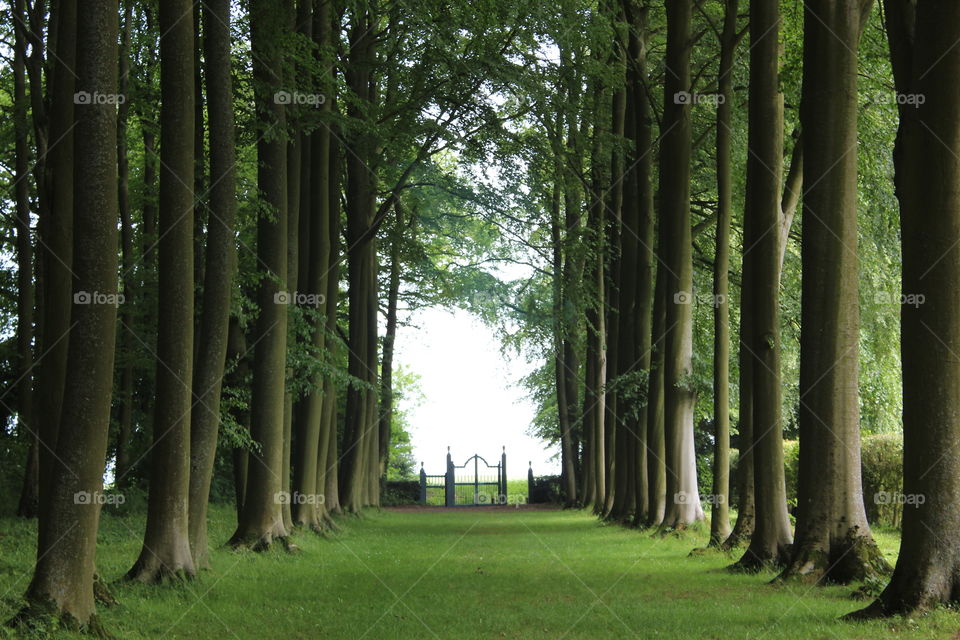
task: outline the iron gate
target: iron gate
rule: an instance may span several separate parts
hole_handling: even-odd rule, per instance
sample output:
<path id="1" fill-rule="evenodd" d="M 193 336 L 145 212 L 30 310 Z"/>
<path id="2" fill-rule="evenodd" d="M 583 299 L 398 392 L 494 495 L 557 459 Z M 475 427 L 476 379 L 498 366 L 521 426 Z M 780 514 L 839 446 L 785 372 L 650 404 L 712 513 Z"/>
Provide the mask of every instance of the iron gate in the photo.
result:
<path id="1" fill-rule="evenodd" d="M 444 505 L 448 507 L 463 506 L 475 506 L 507 504 L 506 458 L 505 446 L 500 461 L 496 464 L 491 464 L 478 454 L 473 455 L 461 465 L 455 465 L 448 446 L 446 474 L 440 475 L 428 475 L 421 464 L 420 474 L 420 504 Z"/>

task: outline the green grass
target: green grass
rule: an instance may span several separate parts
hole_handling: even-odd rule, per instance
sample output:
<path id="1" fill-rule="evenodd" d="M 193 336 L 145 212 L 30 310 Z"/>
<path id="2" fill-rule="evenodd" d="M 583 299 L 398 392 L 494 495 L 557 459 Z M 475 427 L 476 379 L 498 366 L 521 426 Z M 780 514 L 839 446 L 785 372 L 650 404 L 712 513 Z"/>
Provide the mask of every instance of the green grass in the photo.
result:
<path id="1" fill-rule="evenodd" d="M 688 558 L 688 551 L 705 543 L 705 532 L 690 532 L 683 537 L 661 537 L 601 524 L 585 513 L 515 509 L 420 511 L 414 508 L 400 512 L 374 512 L 361 519 L 342 519 L 343 532 L 335 539 L 322 539 L 310 534 L 298 534 L 299 554 L 214 552 L 214 570 L 183 586 L 152 587 L 117 583 L 112 586 L 120 605 L 100 611 L 102 622 L 118 638 L 368 638 L 376 640 L 420 638 L 766 638 L 949 638 L 960 632 L 960 615 L 943 610 L 919 619 L 853 624 L 838 622 L 837 617 L 862 605 L 849 597 L 852 587 L 769 586 L 770 575 L 732 575 L 723 569 L 734 559 L 718 553 Z M 12 616 L 29 579 L 33 556 L 33 527 L 27 522 L 0 519 L 0 616 Z M 103 520 L 97 569 L 109 581 L 118 579 L 138 555 L 143 518 L 107 516 Z M 224 541 L 233 528 L 232 510 L 215 508 L 210 539 Z M 897 536 L 882 532 L 878 540 L 892 560 Z"/>

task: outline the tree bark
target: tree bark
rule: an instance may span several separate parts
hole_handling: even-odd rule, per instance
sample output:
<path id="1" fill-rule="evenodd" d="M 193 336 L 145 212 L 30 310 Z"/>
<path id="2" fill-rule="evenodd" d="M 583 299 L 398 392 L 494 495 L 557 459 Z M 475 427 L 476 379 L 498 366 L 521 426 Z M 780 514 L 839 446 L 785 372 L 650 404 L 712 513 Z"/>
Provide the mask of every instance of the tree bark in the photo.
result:
<path id="1" fill-rule="evenodd" d="M 39 439 L 33 420 L 32 398 L 33 394 L 33 321 L 34 309 L 33 252 L 31 232 L 29 192 L 29 153 L 28 140 L 29 126 L 25 71 L 26 67 L 26 45 L 24 0 L 16 0 L 13 5 L 15 38 L 13 74 L 14 78 L 14 116 L 15 150 L 14 185 L 17 277 L 17 318 L 16 341 L 17 345 L 16 380 L 18 435 L 29 443 L 24 479 L 18 507 L 18 516 L 32 518 L 37 516 L 39 494 Z"/>
<path id="2" fill-rule="evenodd" d="M 21 617 L 52 615 L 69 627 L 98 630 L 94 598 L 94 558 L 100 507 L 100 495 L 108 441 L 116 330 L 116 305 L 95 303 L 92 293 L 114 297 L 117 292 L 117 201 L 116 110 L 114 104 L 77 104 L 74 131 L 77 153 L 75 168 L 76 199 L 73 272 L 77 292 L 91 293 L 90 305 L 82 295 L 73 307 L 62 408 L 63 415 L 55 450 L 41 460 L 41 477 L 46 480 L 40 508 L 37 559 L 34 576 L 26 594 L 27 606 Z M 100 1 L 84 7 L 73 22 L 60 12 L 57 50 L 72 39 L 68 25 L 76 25 L 76 64 L 70 67 L 77 75 L 76 90 L 107 95 L 117 93 L 118 4 Z"/>
<path id="3" fill-rule="evenodd" d="M 58 464 L 55 457 L 64 391 L 72 316 L 74 227 L 74 140 L 75 130 L 74 111 L 77 6 L 74 2 L 58 1 L 51 8 L 57 24 L 53 61 L 52 94 L 50 116 L 50 134 L 54 143 L 50 146 L 47 157 L 49 200 L 49 209 L 41 212 L 39 227 L 40 262 L 42 269 L 43 294 L 40 301 L 41 329 L 40 343 L 43 357 L 38 360 L 38 394 L 44 401 L 37 404 L 36 411 L 40 437 L 39 460 L 40 468 L 39 501 L 41 505 L 49 503 L 46 495 L 52 481 L 47 472 Z"/>
<path id="4" fill-rule="evenodd" d="M 665 229 L 665 221 L 660 217 L 656 258 L 658 262 L 653 298 L 652 336 L 650 374 L 648 379 L 647 424 L 647 446 L 646 450 L 648 479 L 648 516 L 646 524 L 650 527 L 659 527 L 663 520 L 666 510 L 666 460 L 664 426 L 664 337 L 666 325 L 666 269 L 664 265 Z"/>
<path id="5" fill-rule="evenodd" d="M 257 295 L 259 314 L 257 319 L 251 404 L 251 437 L 261 446 L 258 453 L 250 453 L 244 501 L 237 529 L 229 541 L 233 547 L 247 547 L 257 551 L 266 550 L 275 540 L 287 544 L 288 532 L 284 524 L 281 508 L 282 490 L 285 379 L 286 375 L 287 309 L 282 291 L 287 279 L 287 235 L 285 109 L 275 98 L 282 75 L 282 43 L 291 7 L 288 0 L 280 4 L 266 0 L 252 0 L 250 9 L 254 75 L 258 85 L 256 99 L 261 137 L 258 143 L 258 183 L 267 211 L 260 213 L 257 232 L 257 256 L 266 276 L 260 282 Z"/>
<path id="6" fill-rule="evenodd" d="M 317 357 L 327 358 L 327 335 L 331 330 L 328 313 L 331 260 L 330 214 L 331 200 L 330 164 L 331 142 L 330 130 L 324 121 L 309 136 L 311 173 L 309 185 L 309 205 L 303 209 L 310 214 L 301 217 L 301 265 L 305 266 L 305 287 L 308 294 L 322 297 L 311 318 L 312 347 Z M 326 395 L 324 388 L 324 377 L 319 371 L 313 374 L 307 396 L 299 403 L 295 424 L 297 441 L 293 488 L 304 500 L 293 505 L 293 519 L 295 524 L 322 533 L 327 527 L 325 521 L 326 507 L 325 488 L 322 483 L 325 479 L 326 456 L 329 438 L 324 428 L 324 416 L 328 405 L 336 400 Z M 313 38 L 322 54 L 330 46 L 331 28 L 330 1 L 318 3 L 313 19 Z M 326 99 L 321 107 L 321 117 L 328 119 L 331 113 L 331 101 Z M 319 86 L 326 95 L 331 89 L 330 79 L 326 75 Z"/>
<path id="7" fill-rule="evenodd" d="M 188 578 L 196 574 L 188 534 L 188 507 L 190 464 L 190 421 L 192 404 L 194 321 L 194 264 L 193 206 L 194 164 L 193 9 L 189 0 L 172 0 L 161 4 L 159 16 L 161 34 L 161 151 L 158 258 L 159 300 L 156 396 L 146 531 L 140 556 L 127 575 L 128 579 L 151 583 L 173 578 Z"/>
<path id="8" fill-rule="evenodd" d="M 390 242 L 386 324 L 382 349 L 380 391 L 378 477 L 386 482 L 389 457 L 394 402 L 393 379 L 394 351 L 398 321 L 398 304 L 401 264 L 400 244 L 404 230 L 404 215 L 403 217 L 399 199 L 394 202 L 397 230 Z"/>
<path id="9" fill-rule="evenodd" d="M 728 288 L 730 229 L 733 206 L 731 143 L 732 125 L 733 75 L 737 42 L 737 17 L 739 0 L 726 0 L 723 28 L 720 41 L 721 51 L 718 78 L 718 94 L 716 144 L 718 211 L 716 227 L 716 248 L 714 262 L 714 361 L 713 391 L 714 399 L 714 448 L 711 522 L 709 546 L 719 546 L 729 537 L 731 530 L 729 519 L 729 355 L 730 345 Z"/>
<path id="10" fill-rule="evenodd" d="M 666 269 L 666 315 L 664 377 L 664 425 L 667 472 L 666 477 L 667 506 L 661 527 L 672 529 L 681 528 L 704 519 L 697 485 L 693 422 L 694 394 L 689 378 L 692 373 L 692 244 L 690 218 L 690 168 L 691 146 L 690 101 L 682 96 L 690 90 L 691 11 L 693 6 L 691 0 L 676 0 L 667 6 L 667 38 L 665 98 L 661 152 L 661 224 L 666 224 L 666 259 L 662 266 Z"/>
<path id="11" fill-rule="evenodd" d="M 745 226 L 745 254 L 751 289 L 751 331 L 746 337 L 745 345 L 751 357 L 753 454 L 756 514 L 755 529 L 745 555 L 734 565 L 737 569 L 751 571 L 772 565 L 780 566 L 785 562 L 792 536 L 786 501 L 782 440 L 779 309 L 779 232 L 781 221 L 780 196 L 783 167 L 783 97 L 779 90 L 780 44 L 780 14 L 777 0 L 757 0 L 751 7 L 751 23 L 749 121 Z"/>
<path id="12" fill-rule="evenodd" d="M 804 79 L 801 118 L 805 138 L 804 173 L 820 177 L 804 192 L 803 257 L 803 279 L 800 394 L 800 447 L 796 538 L 789 563 L 780 577 L 845 583 L 864 580 L 890 570 L 871 535 L 863 503 L 860 455 L 858 373 L 859 309 L 857 243 L 857 157 L 852 151 L 857 147 L 857 74 L 861 0 L 845 0 L 841 2 L 809 2 L 805 9 L 804 52 Z"/>
<path id="13" fill-rule="evenodd" d="M 371 385 L 376 385 L 377 372 L 376 351 L 376 243 L 370 233 L 375 211 L 376 177 L 372 170 L 375 142 L 368 131 L 356 130 L 352 135 L 350 144 L 351 152 L 347 154 L 347 245 L 349 289 L 349 339 L 348 372 L 352 377 Z M 370 475 L 375 473 L 377 448 L 371 449 L 371 441 L 377 439 L 378 427 L 375 412 L 375 396 L 368 386 L 351 385 L 347 390 L 346 425 L 340 488 L 340 500 L 344 509 L 351 513 L 357 513 L 370 502 Z M 371 67 L 375 57 L 374 18 L 367 9 L 359 8 L 356 13 L 350 33 L 351 53 L 347 71 L 347 83 L 355 97 L 348 107 L 348 116 L 359 126 L 371 116 L 370 111 L 375 103 Z"/>
<path id="14" fill-rule="evenodd" d="M 126 486 L 130 465 L 129 451 L 133 428 L 135 370 L 134 365 L 134 339 L 131 333 L 134 322 L 133 310 L 136 298 L 134 271 L 136 257 L 134 253 L 134 230 L 129 201 L 129 163 L 127 145 L 129 102 L 125 99 L 118 107 L 118 201 L 120 220 L 122 267 L 121 279 L 125 301 L 121 315 L 122 325 L 118 356 L 120 372 L 118 426 L 115 454 L 114 478 L 116 487 Z M 129 0 L 124 0 L 123 5 L 123 21 L 119 60 L 119 94 L 128 95 L 130 45 L 132 33 L 133 3 Z"/>
<path id="15" fill-rule="evenodd" d="M 209 0 L 204 4 L 203 13 L 211 182 L 203 292 L 203 306 L 194 382 L 194 403 L 191 426 L 189 512 L 190 545 L 197 569 L 209 568 L 209 547 L 207 537 L 207 509 L 216 453 L 219 428 L 221 395 L 228 341 L 231 303 L 237 260 L 235 234 L 236 216 L 235 126 L 232 105 L 229 0 Z"/>
<path id="16" fill-rule="evenodd" d="M 903 294 L 925 294 L 923 304 L 903 306 L 901 313 L 901 353 L 903 373 L 904 496 L 912 501 L 904 506 L 900 553 L 890 582 L 876 601 L 852 617 L 906 614 L 960 601 L 960 552 L 956 524 L 960 514 L 960 463 L 955 453 L 960 430 L 960 417 L 957 412 L 960 386 L 960 361 L 948 355 L 960 342 L 960 309 L 956 294 L 960 280 L 960 255 L 956 250 L 960 226 L 960 105 L 956 97 L 956 76 L 960 69 L 960 52 L 954 46 L 960 34 L 960 4 L 886 0 L 885 8 L 897 94 L 925 97 L 922 105 L 900 105 L 900 122 L 894 154 L 896 191 L 900 203 L 903 262 Z"/>

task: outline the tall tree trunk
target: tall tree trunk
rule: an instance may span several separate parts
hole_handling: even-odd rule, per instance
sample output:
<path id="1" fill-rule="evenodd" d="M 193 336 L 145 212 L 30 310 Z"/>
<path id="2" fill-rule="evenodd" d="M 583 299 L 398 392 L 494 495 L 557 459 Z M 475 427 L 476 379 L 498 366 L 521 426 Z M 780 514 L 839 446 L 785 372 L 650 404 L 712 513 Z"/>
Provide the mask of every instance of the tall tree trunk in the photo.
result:
<path id="1" fill-rule="evenodd" d="M 646 371 L 651 376 L 654 267 L 654 204 L 651 177 L 653 154 L 651 126 L 651 108 L 645 85 L 647 75 L 648 5 L 630 0 L 624 4 L 630 30 L 629 41 L 629 73 L 628 98 L 632 101 L 633 126 L 632 133 L 633 153 L 631 158 L 633 190 L 628 199 L 636 202 L 636 258 L 635 299 L 630 326 L 634 343 L 634 371 Z M 650 518 L 650 485 L 648 457 L 648 429 L 649 411 L 647 406 L 639 406 L 634 410 L 638 413 L 632 423 L 634 431 L 631 471 L 634 488 L 634 526 L 645 526 Z"/>
<path id="2" fill-rule="evenodd" d="M 371 233 L 375 205 L 376 179 L 371 169 L 375 144 L 368 131 L 354 131 L 350 145 L 352 152 L 347 154 L 347 242 L 349 293 L 349 340 L 348 373 L 353 377 L 370 384 L 376 384 L 376 342 L 370 340 L 376 333 L 375 243 Z M 370 457 L 376 450 L 371 451 L 370 442 L 378 433 L 372 391 L 366 386 L 351 385 L 347 390 L 346 425 L 340 488 L 341 503 L 348 512 L 357 513 L 367 504 L 370 474 L 375 463 Z M 355 14 L 350 37 L 350 61 L 347 67 L 347 83 L 356 98 L 348 108 L 348 116 L 359 125 L 369 118 L 374 99 L 371 72 L 372 62 L 375 57 L 374 18 L 367 9 L 359 8 Z"/>
<path id="3" fill-rule="evenodd" d="M 72 325 L 73 300 L 74 194 L 74 145 L 75 127 L 74 112 L 77 6 L 74 2 L 58 1 L 52 6 L 52 13 L 57 25 L 53 60 L 50 120 L 50 135 L 55 142 L 50 147 L 47 158 L 49 199 L 49 209 L 41 212 L 39 227 L 40 263 L 42 267 L 43 296 L 40 301 L 42 357 L 38 359 L 38 396 L 44 399 L 36 405 L 36 419 L 39 424 L 40 445 L 39 455 L 40 471 L 39 500 L 41 507 L 49 502 L 46 495 L 51 489 L 52 479 L 48 472 L 58 464 L 55 455 L 63 401 L 69 344 L 68 336 Z"/>
<path id="4" fill-rule="evenodd" d="M 127 579 L 156 583 L 168 578 L 187 578 L 196 574 L 188 536 L 188 506 L 190 463 L 190 421 L 192 405 L 194 322 L 194 246 L 193 211 L 194 159 L 193 12 L 190 0 L 171 0 L 160 4 L 159 23 L 161 34 L 161 153 L 158 256 L 159 300 L 156 396 L 146 533 L 140 556 L 127 575 Z"/>
<path id="5" fill-rule="evenodd" d="M 665 223 L 661 216 L 656 251 L 657 266 L 653 300 L 650 373 L 648 381 L 647 408 L 647 446 L 646 450 L 648 481 L 648 518 L 646 524 L 651 527 L 659 527 L 663 520 L 666 510 L 666 459 L 664 425 L 664 382 L 666 307 L 666 269 L 664 265 Z"/>
<path id="6" fill-rule="evenodd" d="M 779 230 L 781 222 L 780 195 L 783 166 L 783 97 L 779 89 L 780 47 L 779 43 L 780 23 L 778 0 L 755 0 L 751 7 L 749 126 L 744 250 L 751 292 L 751 331 L 746 336 L 745 345 L 751 357 L 753 454 L 756 515 L 755 528 L 748 549 L 735 566 L 743 570 L 756 570 L 769 565 L 781 565 L 786 559 L 792 535 L 786 504 L 782 438 L 781 403 L 779 303 Z"/>
<path id="7" fill-rule="evenodd" d="M 805 8 L 803 101 L 800 109 L 806 148 L 804 173 L 820 177 L 804 192 L 802 325 L 799 427 L 800 447 L 796 540 L 782 578 L 801 577 L 806 580 L 848 583 L 885 573 L 890 569 L 872 538 L 863 503 L 860 454 L 858 372 L 859 311 L 857 243 L 857 156 L 850 151 L 857 146 L 857 74 L 861 0 L 844 0 L 840 2 L 810 2 Z"/>
<path id="8" fill-rule="evenodd" d="M 401 266 L 400 244 L 405 227 L 399 199 L 394 202 L 397 230 L 390 242 L 390 262 L 387 298 L 386 328 L 383 340 L 381 370 L 380 395 L 378 477 L 386 481 L 389 458 L 394 401 L 393 380 L 394 348 L 398 322 L 398 301 L 400 284 Z"/>
<path id="9" fill-rule="evenodd" d="M 323 491 L 327 517 L 326 524 L 335 527 L 329 514 L 342 514 L 342 509 L 339 498 L 339 464 L 342 454 L 338 446 L 339 439 L 338 388 L 337 380 L 331 375 L 326 375 L 324 382 L 324 408 L 321 429 L 321 449 L 318 463 L 318 491 Z M 341 208 L 342 158 L 336 132 L 334 128 L 331 132 L 329 162 L 330 187 L 329 194 L 329 216 L 330 262 L 327 285 L 326 310 L 328 332 L 335 337 L 338 333 L 338 306 L 340 295 L 341 263 Z M 340 342 L 338 337 L 332 341 L 329 352 L 331 362 L 337 362 Z M 331 104 L 331 112 L 337 114 L 336 95 L 332 89 L 327 101 Z M 339 19 L 334 14 L 331 33 L 337 33 L 340 27 Z M 331 88 L 334 84 L 335 71 L 331 70 Z M 322 445 L 326 438 L 326 448 Z"/>
<path id="10" fill-rule="evenodd" d="M 955 46 L 960 34 L 960 4 L 888 0 L 884 3 L 897 94 L 924 97 L 923 104 L 900 105 L 900 122 L 894 154 L 896 191 L 900 203 L 903 262 L 903 295 L 925 294 L 924 303 L 904 306 L 901 312 L 901 353 L 903 373 L 904 478 L 903 493 L 911 502 L 904 506 L 900 550 L 891 581 L 874 603 L 854 617 L 904 614 L 960 601 L 960 546 L 956 524 L 960 516 L 960 461 L 955 454 L 960 431 L 960 418 L 956 409 L 960 400 L 960 361 L 947 355 L 960 345 L 960 309 L 956 295 L 960 281 L 960 254 L 955 250 L 960 237 L 960 105 L 956 98 L 956 78 L 960 70 L 960 51 Z"/>
<path id="11" fill-rule="evenodd" d="M 91 294 L 79 296 L 73 310 L 62 408 L 64 417 L 54 452 L 42 459 L 41 476 L 46 480 L 40 508 L 37 560 L 34 576 L 26 594 L 27 607 L 21 616 L 53 615 L 69 626 L 97 630 L 94 596 L 94 561 L 104 466 L 108 442 L 116 328 L 116 305 L 95 303 L 103 296 L 117 295 L 117 207 L 116 107 L 111 104 L 77 104 L 74 131 L 77 153 L 75 168 L 76 199 L 73 271 L 77 293 Z M 67 54 L 60 46 L 71 40 L 68 25 L 76 25 L 76 64 L 69 67 L 77 74 L 76 89 L 90 94 L 113 95 L 117 89 L 118 5 L 114 2 L 96 2 L 78 12 L 75 23 L 60 13 L 57 51 Z"/>
<path id="12" fill-rule="evenodd" d="M 236 221 L 236 160 L 230 55 L 230 0 L 209 0 L 204 4 L 203 15 L 211 182 L 203 292 L 203 305 L 194 381 L 194 404 L 191 424 L 189 514 L 190 544 L 196 566 L 199 570 L 209 568 L 209 554 L 207 536 L 207 508 L 216 455 L 220 418 L 221 394 L 228 340 L 231 302 L 237 259 L 234 232 Z"/>
<path id="13" fill-rule="evenodd" d="M 622 210 L 624 186 L 624 159 L 622 144 L 613 144 L 610 153 L 609 185 L 606 189 L 609 199 L 607 215 L 605 251 L 601 253 L 604 262 L 605 296 L 603 311 L 607 330 L 605 349 L 606 354 L 604 396 L 606 492 L 602 515 L 606 517 L 621 517 L 633 506 L 624 502 L 626 487 L 626 449 L 618 445 L 625 440 L 625 425 L 619 414 L 617 380 L 621 365 L 619 361 L 621 336 L 621 280 L 623 229 Z M 626 92 L 622 84 L 613 92 L 611 107 L 611 133 L 614 140 L 622 140 L 625 126 Z M 619 4 L 613 3 L 614 46 L 610 66 L 615 68 L 619 77 L 624 78 L 622 27 Z"/>
<path id="14" fill-rule="evenodd" d="M 587 338 L 585 372 L 586 378 L 583 402 L 584 408 L 584 430 L 589 442 L 590 459 L 589 463 L 590 473 L 587 481 L 593 490 L 584 505 L 592 505 L 594 513 L 602 514 L 606 501 L 605 406 L 606 362 L 605 264 L 606 232 L 604 193 L 606 186 L 602 141 L 603 133 L 599 124 L 603 118 L 603 91 L 600 83 L 595 83 L 592 114 L 594 122 L 591 153 L 591 171 L 587 226 L 584 239 L 587 243 L 585 269 L 587 303 L 585 317 Z"/>
<path id="15" fill-rule="evenodd" d="M 136 297 L 134 278 L 135 257 L 134 252 L 134 230 L 129 201 L 129 163 L 127 145 L 129 102 L 125 100 L 118 106 L 118 201 L 120 220 L 122 267 L 121 279 L 125 301 L 121 315 L 120 339 L 118 356 L 120 371 L 118 426 L 115 455 L 115 486 L 126 487 L 130 466 L 130 445 L 133 427 L 134 399 L 134 339 L 131 332 L 134 324 L 133 309 Z M 130 43 L 132 34 L 133 3 L 129 0 L 122 3 L 124 19 L 120 46 L 119 67 L 119 94 L 126 96 L 128 92 Z"/>
<path id="16" fill-rule="evenodd" d="M 730 536 L 729 509 L 729 355 L 730 346 L 728 284 L 730 229 L 733 205 L 731 151 L 733 85 L 733 74 L 737 41 L 737 16 L 739 0 L 726 0 L 723 30 L 721 36 L 721 53 L 718 80 L 718 96 L 716 142 L 718 209 L 716 228 L 716 248 L 714 262 L 714 369 L 713 384 L 714 406 L 714 448 L 710 546 L 719 546 Z"/>
<path id="17" fill-rule="evenodd" d="M 316 128 L 308 138 L 311 173 L 309 180 L 309 205 L 303 207 L 301 218 L 301 249 L 300 262 L 304 277 L 305 292 L 319 299 L 311 323 L 312 348 L 317 358 L 326 358 L 328 333 L 333 329 L 328 324 L 328 294 L 331 263 L 330 213 L 331 201 L 330 163 L 331 143 L 330 129 L 325 123 Z M 296 441 L 293 489 L 300 499 L 293 506 L 293 522 L 321 533 L 325 528 L 326 500 L 324 492 L 326 457 L 329 438 L 324 428 L 324 416 L 328 405 L 336 401 L 324 393 L 324 375 L 318 371 L 312 374 L 309 393 L 298 405 L 295 423 Z M 331 29 L 330 1 L 324 0 L 317 5 L 313 18 L 312 34 L 321 56 L 330 45 Z M 318 87 L 326 95 L 331 89 L 329 69 Z M 325 100 L 321 107 L 321 117 L 328 119 L 331 113 L 331 100 Z"/>
<path id="18" fill-rule="evenodd" d="M 228 323 L 227 353 L 226 357 L 231 366 L 227 371 L 225 382 L 228 387 L 236 389 L 249 384 L 249 352 L 245 333 L 237 317 L 231 316 Z M 232 452 L 232 460 L 235 495 L 235 502 L 238 519 L 241 513 L 245 497 L 250 454 L 247 448 L 235 447 Z M 234 420 L 239 427 L 249 433 L 250 425 L 250 410 L 246 407 L 235 407 L 232 411 Z"/>
<path id="19" fill-rule="evenodd" d="M 564 313 L 565 305 L 564 295 L 563 254 L 563 235 L 560 209 L 561 203 L 561 171 L 558 165 L 551 205 L 552 281 L 554 323 L 553 327 L 554 347 L 553 361 L 555 390 L 557 400 L 557 416 L 561 448 L 561 487 L 565 507 L 571 507 L 577 502 L 576 485 L 576 474 L 572 439 L 567 378 L 575 374 L 566 370 L 564 342 L 567 329 L 567 325 Z"/>
<path id="20" fill-rule="evenodd" d="M 25 72 L 26 64 L 26 45 L 24 0 L 16 0 L 13 7 L 15 36 L 13 73 L 14 77 L 15 184 L 14 189 L 15 211 L 17 278 L 17 324 L 16 337 L 17 347 L 16 380 L 18 435 L 29 442 L 28 453 L 23 484 L 18 507 L 18 516 L 31 518 L 36 517 L 39 497 L 39 439 L 33 419 L 32 399 L 33 393 L 33 317 L 34 311 L 33 252 L 31 234 L 29 193 L 29 156 L 28 139 L 29 127 Z"/>
<path id="21" fill-rule="evenodd" d="M 666 260 L 662 266 L 667 269 L 666 284 L 666 321 L 664 359 L 664 427 L 667 470 L 667 503 L 662 528 L 681 528 L 704 518 L 697 485 L 693 419 L 694 393 L 689 378 L 692 372 L 692 243 L 690 219 L 690 167 L 691 145 L 690 100 L 682 98 L 690 92 L 691 0 L 676 0 L 667 6 L 667 38 L 665 98 L 661 152 L 661 224 L 666 224 Z"/>
<path id="22" fill-rule="evenodd" d="M 258 183 L 264 202 L 271 210 L 260 215 L 258 222 L 257 256 L 266 274 L 259 284 L 257 298 L 259 313 L 257 320 L 251 403 L 251 437 L 260 447 L 259 453 L 250 455 L 246 490 L 239 525 L 229 544 L 265 551 L 276 539 L 287 543 L 288 533 L 281 513 L 282 491 L 284 408 L 287 332 L 287 307 L 282 292 L 287 276 L 286 144 L 283 133 L 285 129 L 285 108 L 275 98 L 282 74 L 283 39 L 291 7 L 288 0 L 280 4 L 266 0 L 252 0 L 250 12 L 254 75 L 258 85 L 256 99 L 261 137 L 258 143 Z"/>

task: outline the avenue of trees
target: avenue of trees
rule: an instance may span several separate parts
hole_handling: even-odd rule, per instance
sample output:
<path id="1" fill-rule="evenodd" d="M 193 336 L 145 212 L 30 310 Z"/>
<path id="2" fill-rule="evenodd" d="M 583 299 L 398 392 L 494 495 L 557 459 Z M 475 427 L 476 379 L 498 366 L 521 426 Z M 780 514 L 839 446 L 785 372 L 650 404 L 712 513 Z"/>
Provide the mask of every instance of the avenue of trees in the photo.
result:
<path id="1" fill-rule="evenodd" d="M 498 329 L 505 345 L 537 363 L 525 383 L 541 408 L 532 430 L 559 446 L 563 501 L 624 525 L 663 534 L 709 522 L 711 549 L 734 553 L 736 571 L 779 570 L 779 580 L 845 583 L 890 576 L 887 588 L 858 617 L 906 613 L 960 600 L 960 459 L 952 452 L 960 438 L 960 288 L 960 4 L 930 0 L 615 0 L 371 2 L 367 0 L 10 0 L 2 5 L 0 90 L 3 267 L 0 271 L 3 495 L 11 511 L 37 520 L 37 563 L 17 625 L 45 615 L 97 632 L 96 603 L 110 601 L 108 582 L 95 569 L 100 512 L 118 496 L 141 496 L 147 514 L 142 546 L 124 578 L 150 584 L 189 580 L 208 566 L 212 546 L 251 550 L 294 549 L 296 536 L 336 531 L 336 517 L 379 506 L 388 469 L 408 470 L 410 449 L 393 408 L 409 377 L 394 364 L 394 343 L 412 310 L 427 306 L 463 307 Z M 861 434 L 903 432 L 902 545 L 896 568 L 888 566 L 872 538 L 861 474 Z M 207 536 L 210 501 L 234 501 L 237 528 L 228 541 Z M 799 439 L 795 500 L 788 500 L 784 439 Z"/>

